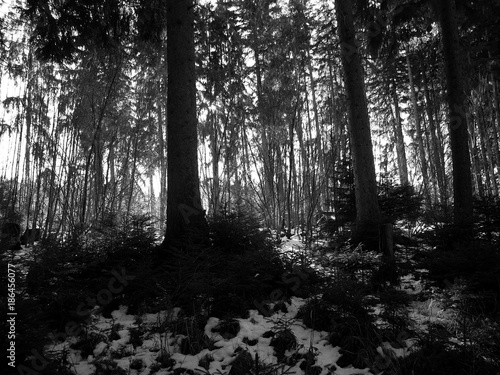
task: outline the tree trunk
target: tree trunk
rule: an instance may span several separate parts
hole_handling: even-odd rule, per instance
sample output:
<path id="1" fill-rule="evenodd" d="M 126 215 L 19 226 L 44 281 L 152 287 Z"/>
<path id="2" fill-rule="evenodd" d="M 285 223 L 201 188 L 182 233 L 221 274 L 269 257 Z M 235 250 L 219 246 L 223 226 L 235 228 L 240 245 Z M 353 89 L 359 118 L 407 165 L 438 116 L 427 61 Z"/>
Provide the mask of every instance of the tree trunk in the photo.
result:
<path id="1" fill-rule="evenodd" d="M 311 62 L 310 52 L 311 51 L 307 50 L 307 55 L 309 60 L 307 65 L 308 71 L 307 71 L 310 83 L 313 110 L 315 127 L 316 133 L 316 147 L 317 161 L 319 168 L 319 175 L 322 179 L 324 175 L 324 157 L 322 147 L 322 136 L 316 94 L 316 87 L 313 75 L 312 63 Z M 322 203 L 322 197 L 326 197 L 327 185 L 329 184 L 321 182 L 320 184 L 320 188 L 318 192 L 319 209 L 323 210 Z"/>
<path id="2" fill-rule="evenodd" d="M 166 201 L 167 191 L 166 181 L 167 179 L 167 164 L 165 156 L 165 147 L 164 124 L 162 112 L 162 106 L 159 99 L 157 105 L 158 129 L 158 133 L 159 147 L 158 151 L 160 162 L 160 184 L 159 203 L 160 209 L 160 230 L 162 233 L 165 228 Z"/>
<path id="3" fill-rule="evenodd" d="M 425 72 L 422 73 L 423 80 L 423 84 L 425 100 L 425 106 L 429 124 L 429 129 L 431 137 L 432 146 L 434 163 L 436 167 L 436 173 L 441 203 L 445 203 L 447 200 L 447 194 L 445 170 L 444 158 L 444 154 L 442 146 L 440 143 L 437 133 L 436 123 L 434 118 L 427 79 Z M 424 62 L 422 58 L 422 66 Z"/>
<path id="4" fill-rule="evenodd" d="M 378 203 L 376 178 L 366 96 L 361 59 L 356 44 L 351 0 L 335 0 L 339 36 L 342 50 L 342 63 L 345 75 L 345 82 L 349 105 L 350 134 L 355 184 L 356 212 L 356 226 L 354 236 L 354 240 L 362 240 L 368 237 L 378 236 L 378 225 L 380 221 L 380 212 Z"/>
<path id="5" fill-rule="evenodd" d="M 271 157 L 270 142 L 267 133 L 267 119 L 265 114 L 262 90 L 262 79 L 260 63 L 260 56 L 257 45 L 254 48 L 256 81 L 257 99 L 257 103 L 261 128 L 261 150 L 263 165 L 263 181 L 262 202 L 267 213 L 267 224 L 274 229 L 279 229 L 274 216 L 275 212 L 274 179 L 274 169 L 272 165 L 273 161 Z"/>
<path id="6" fill-rule="evenodd" d="M 486 154 L 491 181 L 492 193 L 495 197 L 499 195 L 499 190 L 495 170 L 495 159 L 494 150 L 499 144 L 495 142 L 496 136 L 494 121 L 494 111 L 491 105 L 486 108 L 487 113 L 485 113 L 485 108 L 482 107 L 478 108 L 479 110 L 480 117 L 478 117 L 478 123 L 480 131 L 480 134 L 483 139 L 486 150 Z M 480 80 L 482 88 L 482 94 L 484 99 L 491 103 L 491 100 L 488 100 L 488 89 L 489 83 L 486 75 L 486 78 Z M 493 137 L 491 138 L 488 124 L 491 124 L 491 128 Z"/>
<path id="7" fill-rule="evenodd" d="M 394 136 L 396 144 L 397 163 L 400 182 L 401 185 L 409 185 L 407 162 L 405 146 L 400 111 L 395 79 L 392 83 L 391 92 L 393 101 L 394 109 L 393 115 L 394 117 Z M 396 69 L 394 66 L 394 74 L 396 73 Z"/>
<path id="8" fill-rule="evenodd" d="M 493 127 L 494 143 L 494 150 L 496 157 L 497 168 L 500 168 L 500 141 L 499 143 L 500 137 L 500 96 L 499 96 L 497 83 L 495 78 L 492 73 L 491 79 L 492 81 L 492 93 L 493 97 L 492 99 L 494 107 L 494 111 L 496 120 L 496 127 L 494 122 L 492 126 Z"/>
<path id="9" fill-rule="evenodd" d="M 209 109 L 208 111 L 207 120 L 210 131 L 209 137 L 211 156 L 212 154 L 212 179 L 211 194 L 209 206 L 209 215 L 217 216 L 220 206 L 220 189 L 219 172 L 220 150 L 219 132 L 217 124 L 217 116 L 216 112 Z"/>
<path id="10" fill-rule="evenodd" d="M 445 67 L 447 86 L 449 113 L 449 129 L 453 171 L 454 213 L 454 224 L 468 232 L 472 229 L 473 220 L 472 191 L 471 165 L 468 141 L 468 130 L 466 114 L 466 103 L 461 71 L 459 63 L 459 43 L 455 4 L 455 0 L 442 0 L 434 2 L 437 6 L 440 22 L 442 43 L 444 52 Z"/>
<path id="11" fill-rule="evenodd" d="M 418 146 L 422 175 L 424 190 L 425 201 L 428 208 L 430 207 L 430 198 L 429 181 L 426 158 L 423 138 L 423 134 L 420 121 L 417 98 L 413 77 L 411 66 L 410 58 L 407 51 L 406 59 L 408 76 L 410 88 L 410 94 L 412 103 Z"/>
<path id="12" fill-rule="evenodd" d="M 130 215 L 132 210 L 132 204 L 134 193 L 135 182 L 136 178 L 137 166 L 139 139 L 139 126 L 137 123 L 133 136 L 133 143 L 132 160 L 131 167 L 132 167 L 130 176 L 129 189 L 129 193 L 127 203 L 127 207 L 126 211 L 127 215 Z"/>
<path id="13" fill-rule="evenodd" d="M 478 129 L 479 133 L 481 149 L 481 153 L 483 157 L 484 174 L 486 178 L 486 181 L 488 189 L 488 195 L 498 196 L 498 187 L 496 181 L 495 172 L 493 162 L 493 157 L 491 145 L 490 140 L 486 126 L 486 121 L 483 109 L 478 102 L 475 109 Z M 478 98 L 481 100 L 483 98 Z"/>
<path id="14" fill-rule="evenodd" d="M 199 186 L 197 143 L 196 83 L 195 64 L 194 31 L 194 0 L 169 1 L 167 7 L 167 49 L 168 83 L 167 114 L 167 171 L 168 181 L 167 204 L 167 226 L 164 245 L 184 239 L 204 243 L 208 238 L 208 227 L 205 216 L 205 212 L 202 207 Z"/>
<path id="15" fill-rule="evenodd" d="M 482 180 L 481 167 L 481 162 L 479 156 L 479 147 L 477 144 L 477 138 L 474 132 L 472 127 L 472 123 L 469 123 L 471 136 L 469 140 L 469 146 L 472 151 L 472 158 L 471 171 L 472 177 L 474 181 L 475 187 L 475 193 L 480 197 L 484 197 L 484 189 Z"/>

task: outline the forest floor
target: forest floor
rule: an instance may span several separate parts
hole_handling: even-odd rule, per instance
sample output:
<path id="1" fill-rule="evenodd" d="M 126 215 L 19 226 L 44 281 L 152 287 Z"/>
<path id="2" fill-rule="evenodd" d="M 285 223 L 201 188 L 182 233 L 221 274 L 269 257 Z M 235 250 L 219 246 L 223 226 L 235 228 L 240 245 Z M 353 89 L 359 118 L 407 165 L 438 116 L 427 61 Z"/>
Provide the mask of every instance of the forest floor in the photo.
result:
<path id="1" fill-rule="evenodd" d="M 422 352 L 422 341 L 445 341 L 445 345 L 459 349 L 475 345 L 472 327 L 491 327 L 495 323 L 487 319 L 471 322 L 464 318 L 460 300 L 460 279 L 447 280 L 441 289 L 425 278 L 429 270 L 410 267 L 405 271 L 400 271 L 399 284 L 394 288 L 408 297 L 404 323 L 390 342 L 381 337 L 378 342 L 355 353 L 332 344 L 335 333 L 308 327 L 298 313 L 315 295 L 279 299 L 271 297 L 265 308 L 272 313 L 265 314 L 262 309 L 249 310 L 247 318 L 220 318 L 208 317 L 203 321 L 198 317 L 186 316 L 180 308 L 136 315 L 127 313 L 127 306 L 123 306 L 104 317 L 98 306 L 94 308 L 84 333 L 81 337 L 70 336 L 45 347 L 44 357 L 56 359 L 60 365 L 58 373 L 86 375 L 153 374 L 182 374 L 277 375 L 290 374 L 323 375 L 379 374 L 412 373 L 398 369 L 398 362 L 413 355 L 413 361 L 429 360 Z M 394 325 L 388 318 L 387 309 L 375 294 L 366 296 L 371 316 L 379 327 Z M 296 235 L 280 244 L 283 256 L 300 254 L 309 251 Z M 319 272 L 330 273 L 334 279 L 335 270 L 324 268 L 325 261 L 331 254 L 315 251 L 312 265 Z M 11 256 L 9 263 L 19 264 L 30 255 L 28 248 Z M 406 260 L 410 263 L 412 248 L 397 251 L 399 261 Z M 362 337 L 353 336 L 353 340 L 363 341 Z"/>

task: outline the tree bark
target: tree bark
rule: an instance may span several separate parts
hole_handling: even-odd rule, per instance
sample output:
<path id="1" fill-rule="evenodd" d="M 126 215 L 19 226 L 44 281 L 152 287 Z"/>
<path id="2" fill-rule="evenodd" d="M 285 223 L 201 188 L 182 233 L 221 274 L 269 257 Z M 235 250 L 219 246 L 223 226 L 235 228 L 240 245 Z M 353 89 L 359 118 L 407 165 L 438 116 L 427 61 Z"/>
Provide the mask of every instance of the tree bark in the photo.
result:
<path id="1" fill-rule="evenodd" d="M 367 101 L 362 67 L 360 55 L 356 46 L 355 33 L 351 0 L 335 0 L 339 36 L 342 50 L 342 63 L 345 75 L 345 82 L 349 105 L 349 112 L 350 134 L 355 184 L 356 212 L 356 226 L 353 238 L 357 240 L 362 240 L 368 237 L 378 236 L 378 225 L 380 221 L 380 211 L 378 203 L 376 177 L 375 173 L 374 160 L 367 106 Z"/>
<path id="2" fill-rule="evenodd" d="M 455 4 L 455 0 L 440 0 L 435 2 L 438 10 L 444 56 L 447 87 L 447 95 L 449 110 L 449 129 L 453 171 L 454 213 L 454 224 L 468 232 L 472 230 L 473 218 L 471 165 L 468 140 L 468 130 L 466 114 L 466 105 L 461 68 L 459 62 L 459 43 Z"/>
<path id="3" fill-rule="evenodd" d="M 412 103 L 415 126 L 420 160 L 423 184 L 424 188 L 425 200 L 427 207 L 430 207 L 430 200 L 429 179 L 426 158 L 423 138 L 423 134 L 420 121 L 417 98 L 413 77 L 411 66 L 410 58 L 407 51 L 406 61 L 407 63 L 407 69 L 409 81 L 410 89 L 410 94 Z"/>
<path id="4" fill-rule="evenodd" d="M 167 49 L 168 83 L 167 114 L 167 173 L 168 177 L 167 208 L 167 226 L 164 245 L 181 240 L 189 240 L 194 243 L 205 243 L 208 238 L 208 228 L 200 197 L 197 146 L 196 82 L 194 36 L 194 4 L 193 0 L 168 1 L 167 12 Z"/>
<path id="5" fill-rule="evenodd" d="M 492 110 L 492 124 L 491 129 L 493 137 L 493 151 L 496 162 L 497 167 L 497 172 L 495 178 L 499 176 L 499 180 L 498 184 L 500 184 L 500 173 L 498 172 L 498 168 L 500 168 L 500 121 L 500 107 L 495 77 L 491 73 L 492 91 L 492 97 L 491 99 L 493 107 Z"/>
<path id="6" fill-rule="evenodd" d="M 492 99 L 494 107 L 494 111 L 496 120 L 496 127 L 494 122 L 493 124 L 494 144 L 495 145 L 494 150 L 495 151 L 497 167 L 500 168 L 500 141 L 499 143 L 500 135 L 500 96 L 499 96 L 497 83 L 495 78 L 492 73 L 491 77 L 492 85 L 492 93 L 493 97 Z"/>
<path id="7" fill-rule="evenodd" d="M 392 83 L 391 92 L 393 101 L 394 109 L 393 116 L 394 114 L 394 127 L 393 127 L 396 146 L 398 172 L 401 185 L 409 185 L 408 172 L 406 153 L 400 111 L 395 79 Z M 394 66 L 394 74 L 396 73 L 396 69 Z"/>
<path id="8" fill-rule="evenodd" d="M 159 197 L 160 205 L 160 230 L 162 233 L 165 228 L 165 223 L 167 187 L 166 183 L 167 179 L 167 162 L 165 156 L 165 144 L 164 127 L 164 123 L 162 113 L 162 105 L 158 99 L 157 106 L 158 128 L 158 135 L 159 147 L 158 151 L 160 162 L 160 192 Z"/>
<path id="9" fill-rule="evenodd" d="M 429 124 L 429 129 L 431 137 L 433 154 L 434 163 L 436 167 L 436 173 L 441 203 L 445 203 L 448 199 L 446 184 L 444 156 L 443 148 L 439 140 L 435 119 L 433 113 L 426 73 L 424 71 L 422 75 L 423 79 L 423 84 L 425 100 L 425 106 Z M 423 58 L 421 63 L 424 64 Z"/>

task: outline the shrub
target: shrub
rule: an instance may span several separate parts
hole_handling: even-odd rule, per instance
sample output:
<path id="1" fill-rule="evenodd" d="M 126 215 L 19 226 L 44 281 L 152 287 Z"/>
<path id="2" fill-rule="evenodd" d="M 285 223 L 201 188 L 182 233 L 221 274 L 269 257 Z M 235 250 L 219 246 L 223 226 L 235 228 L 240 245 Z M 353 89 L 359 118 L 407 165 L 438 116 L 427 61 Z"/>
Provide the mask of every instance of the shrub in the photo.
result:
<path id="1" fill-rule="evenodd" d="M 447 280 L 446 284 L 453 283 L 455 279 L 464 278 L 467 282 L 469 290 L 477 292 L 491 291 L 497 294 L 500 292 L 500 286 L 498 282 L 500 279 L 500 251 L 494 244 L 478 241 L 459 244 L 454 251 L 436 250 L 427 253 L 427 257 L 422 262 L 419 266 L 429 269 L 429 277 L 433 280 L 444 284 Z"/>
<path id="2" fill-rule="evenodd" d="M 408 223 L 412 223 L 421 218 L 423 214 L 421 207 L 422 205 L 422 196 L 416 192 L 412 186 L 408 185 L 395 185 L 391 182 L 382 183 L 378 188 L 378 200 L 382 216 L 385 222 L 395 222 L 403 220 Z M 334 238 L 343 242 L 352 235 L 351 230 L 354 225 L 356 217 L 355 207 L 356 207 L 354 190 L 353 187 L 338 190 L 339 198 L 335 201 L 329 203 L 333 207 L 335 211 L 326 213 L 319 222 L 319 227 L 320 233 L 328 238 Z M 398 242 L 408 242 L 399 228 L 394 228 L 394 237 L 398 239 Z M 378 238 L 373 239 L 372 238 L 360 239 L 367 242 L 365 243 L 377 242 Z M 378 237 L 376 227 L 375 229 L 375 237 Z"/>
<path id="3" fill-rule="evenodd" d="M 391 183 L 385 183 L 379 186 L 379 203 L 382 214 L 392 222 L 399 220 L 415 221 L 420 217 L 422 213 L 421 211 L 422 197 L 416 193 L 414 188 L 410 185 L 394 185 Z"/>
<path id="4" fill-rule="evenodd" d="M 180 249 L 173 246 L 165 250 L 169 253 L 168 262 L 159 267 L 165 271 L 166 280 L 162 284 L 169 292 L 174 304 L 180 304 L 189 314 L 204 313 L 223 318 L 233 315 L 244 316 L 248 309 L 254 309 L 253 301 L 266 301 L 274 289 L 283 290 L 283 295 L 288 294 L 281 279 L 285 271 L 285 267 L 268 231 L 261 229 L 259 220 L 249 214 L 237 213 L 230 213 L 226 215 L 220 215 L 209 221 L 212 246 L 206 247 L 191 245 Z"/>
<path id="5" fill-rule="evenodd" d="M 223 212 L 209 219 L 210 235 L 213 247 L 221 249 L 228 252 L 241 254 L 258 250 L 265 250 L 272 251 L 274 246 L 270 231 L 262 228 L 262 224 L 258 218 L 254 215 L 241 212 Z"/>
<path id="6" fill-rule="evenodd" d="M 138 216 L 125 219 L 114 227 L 108 226 L 97 230 L 89 229 L 85 231 L 77 230 L 65 240 L 51 240 L 42 242 L 41 246 L 33 250 L 33 261 L 29 262 L 29 270 L 26 280 L 28 294 L 46 308 L 47 320 L 53 329 L 63 330 L 67 321 L 83 322 L 89 317 L 88 313 L 82 315 L 81 311 L 90 311 L 95 306 L 86 302 L 94 300 L 107 313 L 117 308 L 120 304 L 129 305 L 132 309 L 136 308 L 147 293 L 143 293 L 150 285 L 146 281 L 151 278 L 151 255 L 154 245 L 155 237 L 152 232 L 152 224 L 148 217 Z M 133 275 L 134 280 L 125 279 L 125 283 L 115 282 L 112 292 L 108 283 L 117 274 Z M 115 290 L 128 288 L 127 297 Z M 83 302 L 84 308 L 77 309 Z"/>
<path id="7" fill-rule="evenodd" d="M 476 234 L 481 239 L 498 242 L 500 239 L 500 199 L 497 197 L 474 198 L 474 219 Z"/>

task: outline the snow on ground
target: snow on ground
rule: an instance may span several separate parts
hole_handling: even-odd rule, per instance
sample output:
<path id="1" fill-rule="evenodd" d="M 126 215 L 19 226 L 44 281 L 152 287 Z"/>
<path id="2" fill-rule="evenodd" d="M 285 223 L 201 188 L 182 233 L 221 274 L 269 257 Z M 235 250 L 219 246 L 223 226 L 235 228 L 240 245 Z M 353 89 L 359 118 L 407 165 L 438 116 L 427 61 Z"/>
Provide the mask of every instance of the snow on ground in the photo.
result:
<path id="1" fill-rule="evenodd" d="M 279 312 L 269 317 L 265 317 L 256 310 L 250 310 L 247 319 L 237 319 L 240 328 L 236 335 L 228 336 L 214 331 L 221 322 L 218 318 L 209 318 L 204 329 L 205 335 L 211 339 L 213 344 L 210 349 L 204 349 L 194 355 L 185 355 L 180 353 L 180 346 L 185 335 L 174 335 L 169 332 L 159 332 L 157 327 L 168 326 L 162 323 L 178 320 L 182 309 L 176 308 L 171 310 L 144 314 L 139 317 L 128 314 L 125 305 L 114 311 L 109 319 L 95 314 L 89 332 L 108 333 L 119 324 L 114 340 L 106 339 L 110 334 L 104 334 L 102 341 L 96 343 L 91 355 L 84 358 L 80 350 L 71 348 L 78 338 L 70 337 L 65 342 L 47 346 L 46 353 L 64 355 L 72 370 L 79 375 L 91 375 L 96 373 L 96 365 L 105 358 L 110 358 L 128 374 L 147 375 L 154 373 L 160 375 L 170 374 L 177 369 L 185 369 L 201 375 L 228 374 L 235 359 L 242 350 L 247 351 L 253 359 L 258 358 L 263 365 L 286 366 L 278 363 L 274 347 L 270 345 L 272 339 L 265 333 L 281 331 L 285 325 L 295 336 L 297 347 L 293 352 L 300 354 L 314 353 L 315 366 L 322 368 L 318 375 L 334 374 L 338 375 L 371 374 L 368 368 L 361 369 L 350 366 L 343 368 L 335 364 L 341 356 L 339 347 L 333 347 L 328 341 L 328 333 L 313 330 L 305 326 L 300 319 L 296 319 L 299 308 L 305 304 L 306 300 L 294 296 L 287 305 L 287 313 Z M 437 302 L 431 301 L 414 302 L 410 312 L 410 317 L 420 328 L 425 330 L 427 322 L 440 319 L 442 312 Z M 377 349 L 381 357 L 387 356 L 406 357 L 415 349 L 415 338 L 403 337 L 397 344 L 384 342 Z M 300 237 L 296 235 L 289 239 L 284 238 L 281 244 L 282 255 L 299 256 L 307 251 Z M 410 274 L 401 278 L 401 289 L 412 295 L 420 294 L 426 287 L 417 276 Z M 297 363 L 283 368 L 289 374 L 301 375 L 305 373 L 300 367 L 303 359 Z M 131 344 L 131 330 L 138 330 L 140 325 L 142 334 L 139 347 Z M 158 369 L 158 358 L 166 355 L 173 360 L 170 367 Z M 27 248 L 9 255 L 13 258 L 27 258 L 32 256 L 30 249 Z M 380 307 L 375 306 L 373 314 L 378 315 L 382 312 Z M 208 364 L 200 362 L 207 358 L 213 359 Z M 423 274 L 427 270 L 415 270 L 415 274 Z M 131 364 L 142 363 L 138 369 Z"/>
<path id="2" fill-rule="evenodd" d="M 146 334 L 142 344 L 134 349 L 130 343 L 130 330 L 137 326 L 135 317 L 126 313 L 126 307 L 122 307 L 112 313 L 112 319 L 99 318 L 96 324 L 103 331 L 111 330 L 116 323 L 124 326 L 116 332 L 120 338 L 109 342 L 102 341 L 96 344 L 92 355 L 82 358 L 79 350 L 71 349 L 68 342 L 46 348 L 51 352 L 66 352 L 66 359 L 76 373 L 80 375 L 90 375 L 96 372 L 95 362 L 103 357 L 120 351 L 128 354 L 114 361 L 129 374 L 149 374 L 151 366 L 162 353 L 161 347 L 176 362 L 168 372 L 177 369 L 189 369 L 199 374 L 213 374 L 228 373 L 234 360 L 241 349 L 248 351 L 252 358 L 258 357 L 262 365 L 277 365 L 278 361 L 274 349 L 270 344 L 272 338 L 264 334 L 270 331 L 276 332 L 282 329 L 284 320 L 298 342 L 296 353 L 306 354 L 311 351 L 315 353 L 315 365 L 323 369 L 321 374 L 333 373 L 339 375 L 370 374 L 369 369 L 357 369 L 350 366 L 343 368 L 334 365 L 341 356 L 339 347 L 334 347 L 327 341 L 329 333 L 315 331 L 303 325 L 301 320 L 295 318 L 298 308 L 306 302 L 302 299 L 294 297 L 288 305 L 289 309 L 288 313 L 279 312 L 267 318 L 252 309 L 247 319 L 238 319 L 240 328 L 235 337 L 225 337 L 213 331 L 221 321 L 217 318 L 210 317 L 205 327 L 205 334 L 213 340 L 213 350 L 205 349 L 194 355 L 185 355 L 180 353 L 178 343 L 186 336 L 182 335 L 173 336 L 168 332 L 150 334 Z M 151 328 L 167 317 L 175 316 L 178 312 L 163 311 L 156 314 L 146 314 L 141 317 L 143 324 L 149 324 Z M 305 374 L 299 367 L 301 361 L 288 369 L 290 374 Z M 208 370 L 200 366 L 200 360 L 208 356 L 212 358 Z M 130 364 L 138 360 L 144 365 L 140 370 L 132 369 Z M 161 369 L 157 374 L 167 374 L 166 369 Z"/>

